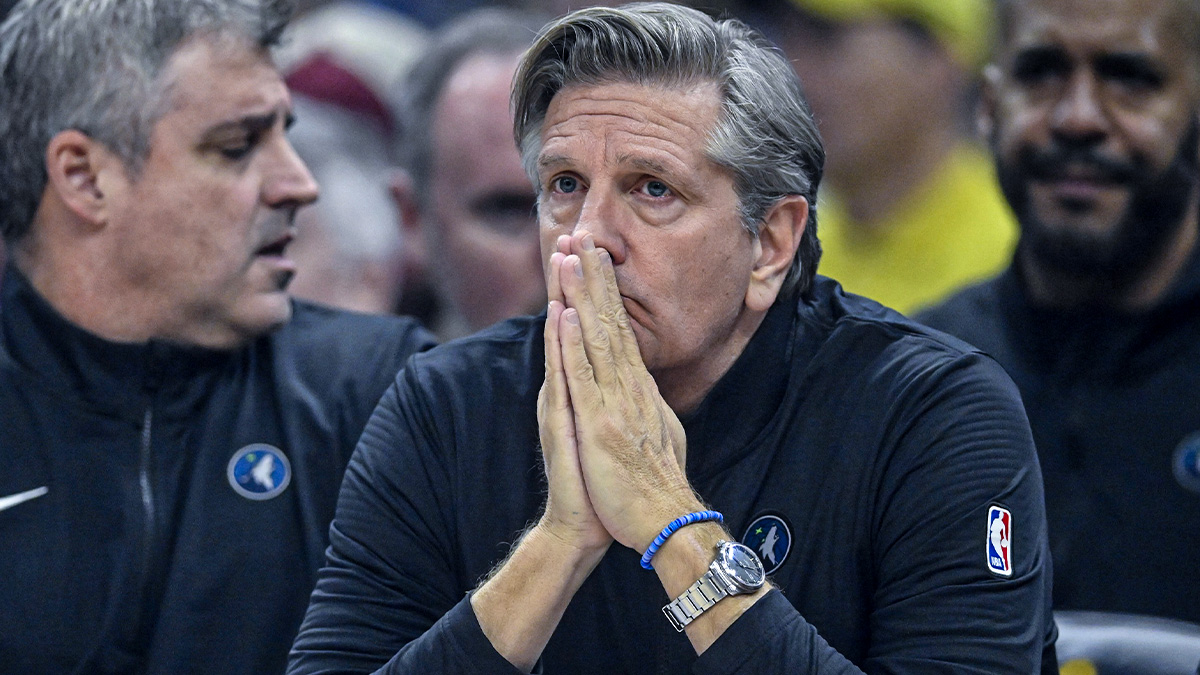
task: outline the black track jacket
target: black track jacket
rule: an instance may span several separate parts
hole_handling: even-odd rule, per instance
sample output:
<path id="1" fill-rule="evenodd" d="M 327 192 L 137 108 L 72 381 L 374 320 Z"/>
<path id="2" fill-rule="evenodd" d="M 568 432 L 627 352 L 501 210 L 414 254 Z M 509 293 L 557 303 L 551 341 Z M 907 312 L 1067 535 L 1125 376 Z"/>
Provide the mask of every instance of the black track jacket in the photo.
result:
<path id="1" fill-rule="evenodd" d="M 85 332 L 59 315 L 10 267 L 0 303 L 0 672 L 25 675 L 86 673 L 221 674 L 281 673 L 320 565 L 344 467 L 372 409 L 409 353 L 431 346 L 431 337 L 409 319 L 355 315 L 296 302 L 290 323 L 236 351 L 209 351 L 161 343 L 115 344 Z M 268 491 L 247 498 L 232 487 L 238 479 Z M 264 466 L 257 443 L 278 452 Z M 231 461 L 240 449 L 252 446 L 240 463 Z"/>
<path id="2" fill-rule="evenodd" d="M 550 675 L 634 673 L 974 673 L 1028 675 L 1043 669 L 1054 674 L 1050 581 L 1041 481 L 1030 433 L 1015 388 L 996 363 L 958 340 L 920 327 L 871 301 L 844 294 L 834 282 L 820 277 L 810 299 L 777 302 L 738 360 L 684 423 L 688 444 L 687 475 L 703 499 L 725 515 L 727 529 L 763 554 L 779 589 L 751 607 L 700 659 L 659 610 L 669 601 L 655 573 L 640 568 L 638 552 L 614 544 L 574 598 L 542 656 L 541 668 Z M 483 636 L 465 594 L 503 557 L 520 532 L 538 516 L 545 492 L 535 410 L 544 371 L 542 319 L 526 317 L 416 356 L 383 398 L 352 458 L 331 530 L 330 560 L 321 574 L 290 662 L 289 673 L 516 673 Z M 988 553 L 993 536 L 1007 553 Z"/>
<path id="3" fill-rule="evenodd" d="M 968 341 L 995 357 L 1016 383 L 1024 401 L 1043 468 L 1051 548 L 1056 572 L 1054 598 L 1056 608 L 1150 614 L 1200 623 L 1200 399 L 1200 247 L 1161 302 L 1151 309 L 1131 313 L 1096 307 L 1061 309 L 1037 306 L 1029 298 L 1018 270 L 1013 267 L 997 278 L 961 292 L 942 305 L 921 315 L 920 320 Z"/>

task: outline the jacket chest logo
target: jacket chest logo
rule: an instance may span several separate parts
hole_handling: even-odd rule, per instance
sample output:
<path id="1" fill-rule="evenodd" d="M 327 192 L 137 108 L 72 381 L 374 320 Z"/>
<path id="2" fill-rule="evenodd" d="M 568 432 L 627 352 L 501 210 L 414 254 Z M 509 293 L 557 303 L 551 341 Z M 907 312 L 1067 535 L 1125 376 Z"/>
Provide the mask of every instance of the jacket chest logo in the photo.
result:
<path id="1" fill-rule="evenodd" d="M 741 539 L 742 543 L 756 552 L 759 556 L 764 567 L 765 574 L 772 574 L 783 565 L 792 547 L 792 530 L 790 525 L 781 514 L 769 513 L 756 517 L 747 528 Z"/>
<path id="2" fill-rule="evenodd" d="M 1194 493 L 1200 494 L 1200 432 L 1196 432 L 1185 438 L 1176 449 L 1173 460 L 1173 472 L 1178 483 L 1186 489 Z"/>
<path id="3" fill-rule="evenodd" d="M 268 444 L 257 443 L 243 447 L 235 453 L 228 464 L 227 475 L 229 483 L 236 493 L 248 499 L 258 501 L 269 500 L 281 494 L 290 484 L 292 473 L 290 463 L 282 451 Z"/>

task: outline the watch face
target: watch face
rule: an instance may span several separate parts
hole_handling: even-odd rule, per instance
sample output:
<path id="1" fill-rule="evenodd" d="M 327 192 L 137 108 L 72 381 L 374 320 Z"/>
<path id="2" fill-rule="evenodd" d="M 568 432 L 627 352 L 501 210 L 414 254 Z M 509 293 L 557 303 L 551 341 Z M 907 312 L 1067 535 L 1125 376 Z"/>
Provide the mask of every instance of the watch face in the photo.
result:
<path id="1" fill-rule="evenodd" d="M 742 587 L 743 592 L 749 592 L 761 587 L 764 581 L 764 569 L 762 563 L 753 551 L 740 543 L 732 542 L 726 542 L 719 548 L 719 555 L 723 569 L 735 583 Z"/>

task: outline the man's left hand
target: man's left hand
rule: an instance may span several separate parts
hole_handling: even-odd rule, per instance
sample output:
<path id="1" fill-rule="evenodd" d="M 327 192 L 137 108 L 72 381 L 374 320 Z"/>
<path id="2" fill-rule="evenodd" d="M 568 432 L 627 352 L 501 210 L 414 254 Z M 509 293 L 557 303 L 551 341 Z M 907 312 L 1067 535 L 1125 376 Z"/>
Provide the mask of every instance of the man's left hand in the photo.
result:
<path id="1" fill-rule="evenodd" d="M 618 288 L 610 254 L 595 247 L 592 235 L 584 231 L 558 239 L 559 251 L 567 255 L 558 270 L 566 307 L 559 319 L 562 362 L 574 412 L 580 461 L 590 501 L 605 528 L 621 544 L 642 552 L 667 523 L 684 513 L 704 508 L 690 487 L 685 474 L 686 439 L 681 423 L 662 397 L 642 358 Z"/>

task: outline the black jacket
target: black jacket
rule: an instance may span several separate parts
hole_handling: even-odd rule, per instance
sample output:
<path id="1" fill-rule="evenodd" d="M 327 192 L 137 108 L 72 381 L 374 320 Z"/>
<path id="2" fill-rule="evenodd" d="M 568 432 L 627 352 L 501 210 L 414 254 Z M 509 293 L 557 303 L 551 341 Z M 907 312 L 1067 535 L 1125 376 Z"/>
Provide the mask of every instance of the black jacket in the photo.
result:
<path id="1" fill-rule="evenodd" d="M 319 568 L 343 470 L 369 414 L 408 354 L 431 346 L 431 337 L 409 319 L 359 316 L 296 302 L 291 322 L 237 351 L 212 351 L 161 343 L 117 344 L 83 331 L 57 314 L 12 268 L 3 285 L 0 322 L 0 672 L 29 674 L 106 673 L 280 673 Z M 238 450 L 256 444 L 270 445 L 274 452 L 254 453 L 231 466 Z M 273 487 L 248 499 L 232 487 L 239 476 L 251 488 Z M 269 467 L 254 463 L 272 454 Z M 270 469 L 255 477 L 247 470 Z"/>
<path id="2" fill-rule="evenodd" d="M 1067 311 L 1035 306 L 1029 299 L 1016 268 L 959 294 L 919 318 L 927 324 L 960 337 L 994 356 L 1013 378 L 1023 397 L 1043 468 L 1051 546 L 1055 570 L 1055 608 L 1153 614 L 1200 623 L 1200 269 L 1199 248 L 1160 305 L 1142 312 L 1123 312 L 1095 307 Z"/>
<path id="3" fill-rule="evenodd" d="M 684 423 L 688 443 L 687 474 L 702 497 L 724 514 L 732 534 L 762 552 L 780 589 L 752 606 L 699 660 L 684 634 L 676 633 L 659 610 L 669 600 L 655 574 L 641 569 L 638 552 L 615 544 L 575 596 L 542 657 L 545 673 L 753 673 L 956 672 L 1029 674 L 1054 663 L 1049 603 L 1050 581 L 1040 478 L 1029 432 L 1015 389 L 996 363 L 955 339 L 928 331 L 822 278 L 811 301 L 777 303 L 735 364 Z M 544 376 L 542 320 L 527 317 L 417 356 L 381 401 L 351 461 L 331 532 L 331 549 L 293 653 L 289 673 L 516 673 L 484 638 L 465 595 L 506 553 L 519 532 L 538 515 L 545 494 L 534 404 Z M 988 570 L 989 509 L 995 504 L 1012 512 L 1009 577 Z"/>

